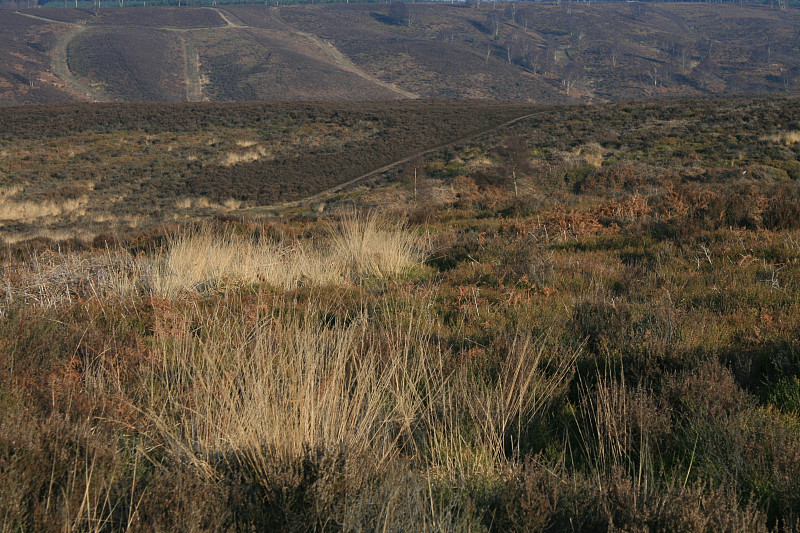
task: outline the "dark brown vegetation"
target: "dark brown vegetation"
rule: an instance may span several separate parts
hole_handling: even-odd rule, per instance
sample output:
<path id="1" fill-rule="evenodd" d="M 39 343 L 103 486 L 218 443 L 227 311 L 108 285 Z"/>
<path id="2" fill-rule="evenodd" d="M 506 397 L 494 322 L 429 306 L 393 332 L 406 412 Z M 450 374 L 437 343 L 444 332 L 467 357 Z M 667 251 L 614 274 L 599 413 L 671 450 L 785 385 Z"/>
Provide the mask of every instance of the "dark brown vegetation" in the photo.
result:
<path id="1" fill-rule="evenodd" d="M 225 30 L 202 32 L 195 32 L 191 38 L 195 40 L 200 51 L 199 59 L 204 77 L 203 92 L 206 98 L 217 101 L 288 100 L 319 100 L 364 101 L 389 100 L 400 98 L 397 94 L 342 69 L 313 43 L 288 33 L 283 29 L 252 28 L 245 31 Z"/>
<path id="2" fill-rule="evenodd" d="M 87 97 L 53 74 L 48 59 L 60 60 L 53 50 L 55 40 L 71 29 L 93 27 L 91 47 L 86 36 L 71 45 L 70 67 L 82 82 L 103 81 L 110 88 L 109 98 L 168 100 L 187 97 L 175 84 L 196 88 L 201 98 L 224 101 L 262 99 L 382 100 L 399 97 L 383 84 L 389 83 L 422 98 L 492 99 L 542 103 L 591 102 L 667 97 L 796 91 L 800 77 L 800 39 L 798 10 L 728 4 L 684 3 L 502 3 L 341 4 L 268 7 L 261 5 L 185 8 L 36 9 L 19 14 L 0 9 L 0 23 L 5 28 L 0 39 L 1 104 L 43 103 Z M 155 45 L 167 38 L 162 33 L 151 45 L 139 45 L 133 27 L 169 32 L 168 61 L 159 60 L 153 73 L 142 73 L 137 66 L 152 60 Z M 166 66 L 184 60 L 192 66 L 187 80 L 183 69 Z M 128 93 L 117 86 L 139 86 Z M 181 41 L 188 47 L 174 50 Z M 356 74 L 349 62 L 361 70 Z"/>
<path id="3" fill-rule="evenodd" d="M 183 101 L 187 98 L 184 80 L 184 57 L 180 40 L 171 32 L 142 28 L 119 27 L 107 30 L 101 28 L 86 31 L 69 43 L 67 54 L 70 70 L 93 84 L 98 84 L 104 93 L 119 101 Z"/>
<path id="4" fill-rule="evenodd" d="M 58 242 L 44 237 L 11 243 L 28 232 L 23 218 L 6 221 L 1 269 L 5 298 L 0 319 L 0 473 L 0 509 L 10 529 L 76 528 L 88 530 L 372 530 L 583 531 L 796 531 L 800 514 L 800 100 L 788 97 L 690 100 L 538 109 L 538 116 L 426 155 L 415 188 L 407 167 L 386 172 L 383 186 L 330 195 L 321 211 L 315 202 L 274 219 L 220 206 L 185 213 L 219 215 L 199 231 L 162 225 L 135 233 L 116 220 L 105 234 Z M 174 170 L 189 153 L 208 168 L 221 167 L 222 155 L 258 150 L 262 140 L 315 162 L 318 151 L 358 150 L 340 140 L 351 135 L 382 147 L 381 134 L 411 143 L 454 134 L 469 111 L 472 127 L 536 109 L 414 103 L 359 106 L 322 104 L 76 106 L 3 110 L 3 213 L 52 198 L 88 199 L 77 208 L 93 213 L 128 184 L 130 200 L 117 200 L 113 212 L 140 213 L 140 226 L 172 218 L 167 206 L 190 182 Z M 34 168 L 48 169 L 59 150 L 76 150 L 74 169 L 97 175 L 37 180 Z M 406 221 L 406 229 L 352 220 L 352 207 L 381 209 L 386 218 Z M 259 194 L 246 172 L 239 182 L 216 178 L 232 194 Z M 113 194 L 103 192 L 106 159 L 119 166 Z M 137 182 L 123 176 L 147 170 L 174 178 Z M 165 214 L 148 213 L 159 194 Z M 441 123 L 440 134 L 424 128 L 425 120 Z"/>
<path id="5" fill-rule="evenodd" d="M 387 7 L 373 4 L 317 6 L 281 9 L 281 15 L 293 24 L 330 40 L 363 68 L 423 96 L 470 97 L 554 102 L 568 97 L 580 100 L 612 100 L 661 96 L 757 92 L 793 89 L 798 84 L 800 40 L 796 10 L 781 11 L 760 7 L 739 7 L 730 5 L 609 3 L 544 5 L 519 3 L 487 4 L 421 4 L 408 6 L 411 23 L 396 24 Z M 237 6 L 230 10 L 247 10 Z"/>

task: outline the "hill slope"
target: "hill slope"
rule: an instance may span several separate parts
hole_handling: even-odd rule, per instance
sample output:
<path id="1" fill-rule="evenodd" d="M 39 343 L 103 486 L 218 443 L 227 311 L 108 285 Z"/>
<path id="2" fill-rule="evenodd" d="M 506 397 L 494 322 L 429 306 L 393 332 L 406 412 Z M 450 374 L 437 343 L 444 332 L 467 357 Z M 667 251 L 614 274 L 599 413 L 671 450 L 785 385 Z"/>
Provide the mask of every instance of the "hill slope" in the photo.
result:
<path id="1" fill-rule="evenodd" d="M 800 11 L 735 5 L 610 3 L 550 5 L 509 3 L 476 6 L 445 4 L 406 4 L 403 11 L 385 4 L 339 4 L 280 7 L 228 6 L 221 8 L 113 8 L 94 11 L 75 9 L 42 9 L 16 13 L 0 10 L 0 105 L 78 100 L 193 100 L 237 101 L 258 99 L 379 100 L 402 98 L 472 98 L 535 102 L 602 101 L 649 97 L 796 91 L 800 74 Z"/>

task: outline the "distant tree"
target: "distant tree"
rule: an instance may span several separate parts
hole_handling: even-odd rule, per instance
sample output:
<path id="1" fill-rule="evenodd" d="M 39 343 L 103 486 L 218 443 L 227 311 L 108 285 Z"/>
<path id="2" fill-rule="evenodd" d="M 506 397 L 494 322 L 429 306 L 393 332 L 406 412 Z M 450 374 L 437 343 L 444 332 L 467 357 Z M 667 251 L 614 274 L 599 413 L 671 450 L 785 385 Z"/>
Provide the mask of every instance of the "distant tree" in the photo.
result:
<path id="1" fill-rule="evenodd" d="M 654 87 L 660 83 L 661 79 L 661 75 L 659 72 L 657 65 L 652 65 L 648 67 L 647 72 L 648 77 L 652 80 Z"/>
<path id="2" fill-rule="evenodd" d="M 443 42 L 452 43 L 455 38 L 457 34 L 455 30 L 451 28 L 447 28 L 439 32 L 439 37 Z"/>
<path id="3" fill-rule="evenodd" d="M 613 68 L 617 66 L 618 60 L 620 53 L 621 47 L 619 42 L 615 41 L 611 46 L 609 50 L 609 54 Z"/>
<path id="4" fill-rule="evenodd" d="M 584 75 L 584 68 L 579 64 L 571 61 L 563 70 L 562 79 L 562 83 L 566 88 L 567 97 L 568 95 L 569 97 L 571 89 L 577 85 Z"/>
<path id="5" fill-rule="evenodd" d="M 517 2 L 513 0 L 507 4 L 504 13 L 505 17 L 515 23 L 517 22 L 517 15 L 518 11 L 517 6 Z"/>
<path id="6" fill-rule="evenodd" d="M 524 31 L 527 31 L 529 26 L 533 24 L 534 19 L 534 15 L 533 11 L 529 8 L 518 8 L 517 13 L 516 22 L 521 25 Z"/>
<path id="7" fill-rule="evenodd" d="M 649 9 L 647 5 L 642 2 L 635 2 L 633 5 L 633 13 L 634 17 L 642 21 L 648 20 L 649 16 Z"/>
<path id="8" fill-rule="evenodd" d="M 680 43 L 676 48 L 675 53 L 677 64 L 680 70 L 685 70 L 687 67 L 692 54 L 692 51 L 689 45 L 684 43 Z"/>
<path id="9" fill-rule="evenodd" d="M 529 148 L 526 139 L 520 135 L 514 135 L 507 138 L 501 152 L 506 158 L 506 169 L 510 176 L 512 183 L 515 197 L 518 196 L 518 175 L 528 171 L 530 167 Z"/>
<path id="10" fill-rule="evenodd" d="M 795 66 L 793 67 L 781 66 L 781 80 L 783 83 L 783 87 L 784 91 L 793 90 L 797 84 L 797 83 L 800 78 L 800 67 Z"/>
<path id="11" fill-rule="evenodd" d="M 412 15 L 412 11 L 407 3 L 399 0 L 390 3 L 388 17 L 391 22 L 397 25 L 404 25 L 411 28 L 413 22 Z"/>
<path id="12" fill-rule="evenodd" d="M 512 34 L 512 36 L 506 39 L 503 46 L 505 50 L 508 63 L 512 64 L 517 52 L 517 44 L 518 38 L 516 34 Z"/>
<path id="13" fill-rule="evenodd" d="M 536 48 L 536 44 L 524 35 L 521 35 L 518 40 L 518 46 L 519 60 L 522 65 L 529 67 L 531 67 L 533 62 L 531 57 Z M 535 74 L 535 66 L 533 69 Z"/>
<path id="14" fill-rule="evenodd" d="M 526 57 L 526 64 L 532 71 L 535 75 L 537 73 L 545 58 L 543 52 L 536 48 L 532 48 L 530 52 Z"/>
<path id="15" fill-rule="evenodd" d="M 491 10 L 487 15 L 487 25 L 493 37 L 497 38 L 498 37 L 504 21 L 504 18 L 502 14 L 499 10 Z"/>
<path id="16" fill-rule="evenodd" d="M 717 47 L 715 47 L 713 39 L 707 38 L 701 38 L 698 42 L 696 46 L 700 56 L 701 60 L 714 61 Z"/>

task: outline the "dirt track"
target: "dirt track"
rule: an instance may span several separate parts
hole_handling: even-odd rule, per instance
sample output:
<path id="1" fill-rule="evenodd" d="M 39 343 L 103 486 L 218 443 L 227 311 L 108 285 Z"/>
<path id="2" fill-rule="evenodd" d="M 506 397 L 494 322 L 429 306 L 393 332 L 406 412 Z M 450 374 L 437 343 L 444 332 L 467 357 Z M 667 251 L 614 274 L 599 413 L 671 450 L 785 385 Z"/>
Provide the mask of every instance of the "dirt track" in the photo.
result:
<path id="1" fill-rule="evenodd" d="M 320 48 L 330 56 L 340 68 L 358 76 L 363 79 L 387 89 L 408 99 L 419 99 L 418 95 L 404 90 L 390 83 L 385 82 L 373 76 L 361 69 L 353 63 L 336 48 L 326 40 L 322 39 L 315 35 L 307 33 L 295 28 L 281 18 L 279 14 L 278 8 L 274 7 L 269 10 L 274 19 L 288 30 L 309 40 Z"/>
<path id="2" fill-rule="evenodd" d="M 189 34 L 180 36 L 182 45 L 185 62 L 185 68 L 186 98 L 188 102 L 198 102 L 203 101 L 202 84 L 200 75 L 199 56 L 197 50 Z"/>
<path id="3" fill-rule="evenodd" d="M 74 91 L 96 102 L 109 102 L 114 100 L 101 90 L 85 83 L 71 73 L 69 67 L 67 49 L 70 42 L 81 33 L 85 32 L 87 28 L 84 26 L 76 26 L 75 28 L 58 40 L 53 50 L 51 64 L 51 68 L 54 74 L 71 86 Z"/>
<path id="4" fill-rule="evenodd" d="M 288 202 L 255 208 L 251 210 L 261 213 L 277 212 L 305 205 L 321 202 L 333 195 L 343 190 L 398 166 L 407 163 L 416 158 L 462 143 L 473 140 L 481 136 L 512 125 L 518 122 L 536 117 L 547 113 L 546 110 L 514 118 L 501 124 L 480 130 L 471 134 L 426 150 L 415 153 L 395 161 L 357 177 L 301 199 Z"/>
<path id="5" fill-rule="evenodd" d="M 113 100 L 101 90 L 93 87 L 83 82 L 72 74 L 69 68 L 68 61 L 68 54 L 67 49 L 70 42 L 87 29 L 84 25 L 65 22 L 38 16 L 26 13 L 17 12 L 17 14 L 30 18 L 56 24 L 68 26 L 74 28 L 59 39 L 53 48 L 51 60 L 51 69 L 53 74 L 61 79 L 72 88 L 73 92 L 82 96 L 92 101 L 101 102 L 109 102 Z"/>

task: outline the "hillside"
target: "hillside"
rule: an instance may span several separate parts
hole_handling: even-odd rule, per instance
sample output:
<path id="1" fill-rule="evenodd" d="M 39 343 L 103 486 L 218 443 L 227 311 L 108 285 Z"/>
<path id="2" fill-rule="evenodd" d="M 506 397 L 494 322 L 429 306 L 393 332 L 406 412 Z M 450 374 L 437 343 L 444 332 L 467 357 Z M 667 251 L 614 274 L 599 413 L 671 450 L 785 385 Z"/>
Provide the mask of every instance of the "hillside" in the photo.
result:
<path id="1" fill-rule="evenodd" d="M 464 98 L 546 103 L 608 101 L 641 98 L 795 91 L 800 77 L 800 11 L 757 6 L 710 4 L 568 3 L 558 5 L 517 3 L 441 4 L 339 4 L 278 7 L 237 5 L 209 8 L 140 7 L 91 9 L 41 9 L 18 12 L 0 10 L 0 105 L 84 100 L 107 101 L 236 101 L 266 99 L 295 100 L 385 100 L 403 98 Z"/>

